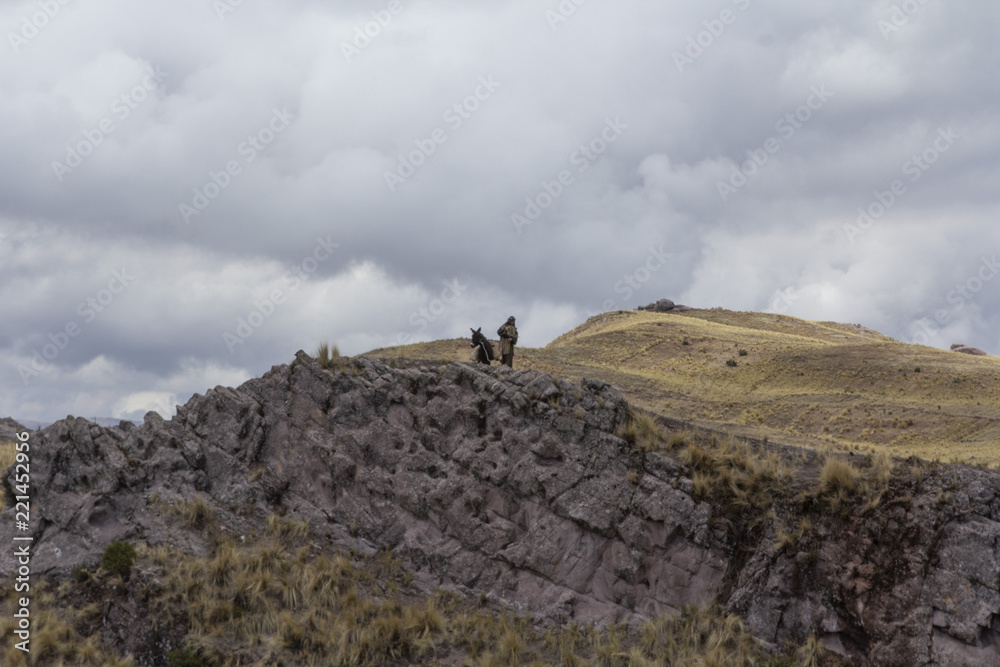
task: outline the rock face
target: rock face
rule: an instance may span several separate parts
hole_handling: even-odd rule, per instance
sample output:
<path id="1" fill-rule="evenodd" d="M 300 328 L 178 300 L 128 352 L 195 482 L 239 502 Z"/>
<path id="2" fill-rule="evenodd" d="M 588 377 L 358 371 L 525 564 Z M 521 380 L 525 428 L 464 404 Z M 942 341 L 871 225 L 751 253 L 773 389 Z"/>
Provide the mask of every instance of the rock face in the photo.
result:
<path id="1" fill-rule="evenodd" d="M 151 412 L 140 428 L 103 428 L 81 419 L 60 421 L 32 438 L 33 507 L 37 518 L 32 566 L 36 572 L 66 572 L 83 563 L 93 565 L 110 541 L 143 539 L 153 545 L 169 540 L 196 554 L 206 549 L 198 536 L 180 532 L 164 506 L 202 495 L 225 527 L 237 534 L 251 530 L 276 509 L 306 521 L 332 544 L 369 553 L 387 546 L 437 581 L 483 592 L 557 618 L 588 620 L 625 620 L 679 609 L 682 604 L 708 602 L 717 591 L 727 568 L 723 541 L 707 527 L 712 507 L 690 497 L 691 484 L 681 467 L 665 459 L 644 467 L 642 454 L 613 435 L 626 417 L 627 405 L 617 392 L 601 382 L 585 382 L 581 388 L 538 373 L 455 364 L 438 369 L 397 369 L 363 358 L 345 372 L 331 372 L 301 352 L 291 366 L 282 366 L 236 390 L 220 387 L 193 399 L 168 423 Z M 0 556 L 0 574 L 10 574 L 15 567 L 9 551 Z M 0 539 L 11 539 L 13 522 L 5 513 Z"/>
<path id="2" fill-rule="evenodd" d="M 810 509 L 815 530 L 778 546 L 778 523 L 794 525 L 806 509 L 791 502 L 778 507 L 753 531 L 726 525 L 718 499 L 696 497 L 689 470 L 665 455 L 641 452 L 615 435 L 627 418 L 627 404 L 609 384 L 584 380 L 579 386 L 532 371 L 454 363 L 437 368 L 397 369 L 371 359 L 342 360 L 340 369 L 324 369 L 301 351 L 295 360 L 235 389 L 219 387 L 189 401 L 170 422 L 150 413 L 142 426 L 103 428 L 81 419 L 63 420 L 31 436 L 33 573 L 66 575 L 77 565 L 95 566 L 107 544 L 115 540 L 167 542 L 199 555 L 208 548 L 200 532 L 183 529 L 168 508 L 173 502 L 204 498 L 225 531 L 238 535 L 259 529 L 274 511 L 308 521 L 318 543 L 370 553 L 386 547 L 403 557 L 428 587 L 441 584 L 492 596 L 555 621 L 630 621 L 718 600 L 744 616 L 757 637 L 776 645 L 816 633 L 828 647 L 862 664 L 1000 664 L 1000 485 L 997 472 L 954 466 L 894 480 L 880 508 L 834 515 Z M 11 504 L 0 515 L 0 542 L 10 544 L 15 530 Z M 0 576 L 10 576 L 16 568 L 11 549 L 0 550 Z M 3 478 L 10 499 L 13 469 Z"/>
<path id="3" fill-rule="evenodd" d="M 951 350 L 967 354 L 983 356 L 989 356 L 986 352 L 978 348 L 961 344 L 951 344 Z"/>

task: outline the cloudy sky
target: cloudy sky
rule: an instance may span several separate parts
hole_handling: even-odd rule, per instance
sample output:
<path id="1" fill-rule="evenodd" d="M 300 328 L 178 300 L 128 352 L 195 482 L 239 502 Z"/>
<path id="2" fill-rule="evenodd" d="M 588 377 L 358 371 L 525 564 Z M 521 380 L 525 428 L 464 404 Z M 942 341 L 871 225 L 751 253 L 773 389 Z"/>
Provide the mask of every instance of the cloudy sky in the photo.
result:
<path id="1" fill-rule="evenodd" d="M 470 326 L 493 331 L 515 313 L 524 345 L 540 346 L 602 310 L 633 307 L 664 297 L 693 306 L 781 312 L 810 319 L 860 323 L 902 340 L 942 347 L 961 341 L 1000 355 L 998 236 L 1000 146 L 998 4 L 984 1 L 618 0 L 376 0 L 350 3 L 337 0 L 0 0 L 0 415 L 46 420 L 67 416 L 139 418 L 152 408 L 169 417 L 175 404 L 216 385 L 235 385 L 328 339 L 348 355 L 403 342 L 467 335 Z"/>

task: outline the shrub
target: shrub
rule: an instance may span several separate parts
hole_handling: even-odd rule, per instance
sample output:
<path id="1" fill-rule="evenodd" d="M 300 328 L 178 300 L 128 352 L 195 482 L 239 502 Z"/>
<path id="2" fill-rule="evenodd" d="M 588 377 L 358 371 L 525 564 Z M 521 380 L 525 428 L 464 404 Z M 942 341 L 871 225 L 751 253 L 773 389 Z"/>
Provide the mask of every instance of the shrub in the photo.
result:
<path id="1" fill-rule="evenodd" d="M 78 583 L 84 583 L 88 581 L 91 577 L 90 573 L 85 567 L 81 565 L 74 568 L 73 573 L 73 579 Z"/>
<path id="2" fill-rule="evenodd" d="M 734 359 L 730 359 L 726 361 L 726 365 L 730 367 L 735 367 L 738 365 L 736 360 Z"/>
<path id="3" fill-rule="evenodd" d="M 203 667 L 203 660 L 198 656 L 196 652 L 188 648 L 173 649 L 168 655 L 167 659 L 170 667 Z"/>
<path id="4" fill-rule="evenodd" d="M 110 544 L 105 551 L 102 557 L 101 566 L 109 573 L 126 577 L 129 573 L 137 557 L 137 553 L 133 546 L 127 543 L 117 541 Z"/>
<path id="5" fill-rule="evenodd" d="M 748 355 L 748 351 L 745 349 L 740 349 L 738 353 L 740 357 L 741 356 L 746 356 Z"/>

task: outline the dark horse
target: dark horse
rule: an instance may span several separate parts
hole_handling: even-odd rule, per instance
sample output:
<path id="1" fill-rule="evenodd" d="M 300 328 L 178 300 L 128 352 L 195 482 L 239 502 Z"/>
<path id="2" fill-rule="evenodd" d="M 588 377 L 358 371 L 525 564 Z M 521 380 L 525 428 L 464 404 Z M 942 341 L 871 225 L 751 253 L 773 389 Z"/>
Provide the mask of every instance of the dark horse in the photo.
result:
<path id="1" fill-rule="evenodd" d="M 496 358 L 492 345 L 486 337 L 481 332 L 481 328 L 474 330 L 470 329 L 472 333 L 471 347 L 476 348 L 473 354 L 474 360 L 480 363 L 489 365 L 491 361 Z"/>

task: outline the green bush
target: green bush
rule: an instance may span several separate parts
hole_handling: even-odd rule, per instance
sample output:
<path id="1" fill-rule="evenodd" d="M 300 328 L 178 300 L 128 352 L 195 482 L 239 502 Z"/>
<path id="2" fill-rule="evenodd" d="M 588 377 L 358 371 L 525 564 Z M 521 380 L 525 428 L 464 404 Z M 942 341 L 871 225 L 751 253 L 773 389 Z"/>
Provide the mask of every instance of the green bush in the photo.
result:
<path id="1" fill-rule="evenodd" d="M 730 367 L 735 367 L 738 365 L 735 359 L 731 359 L 727 360 L 726 365 Z"/>
<path id="2" fill-rule="evenodd" d="M 196 652 L 188 648 L 179 648 L 171 651 L 167 657 L 168 663 L 170 667 L 203 667 L 203 660 L 198 656 Z"/>
<path id="3" fill-rule="evenodd" d="M 740 357 L 741 356 L 746 356 L 748 355 L 748 351 L 745 349 L 740 349 L 738 353 Z"/>
<path id="4" fill-rule="evenodd" d="M 110 544 L 105 551 L 102 557 L 101 566 L 109 573 L 119 575 L 123 577 L 127 576 L 137 557 L 136 550 L 130 544 L 116 541 Z"/>

